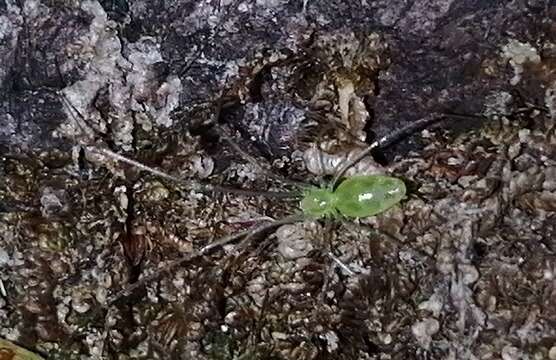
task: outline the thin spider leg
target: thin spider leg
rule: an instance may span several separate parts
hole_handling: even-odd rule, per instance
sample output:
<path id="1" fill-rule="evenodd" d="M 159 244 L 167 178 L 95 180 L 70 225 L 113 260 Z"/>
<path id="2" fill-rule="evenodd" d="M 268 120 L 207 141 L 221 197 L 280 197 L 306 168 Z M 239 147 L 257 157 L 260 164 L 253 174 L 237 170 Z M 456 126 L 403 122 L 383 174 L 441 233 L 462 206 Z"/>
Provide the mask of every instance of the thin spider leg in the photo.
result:
<path id="1" fill-rule="evenodd" d="M 232 138 L 223 127 L 219 125 L 219 119 L 221 115 L 224 104 L 226 90 L 222 89 L 216 101 L 215 109 L 211 121 L 219 136 L 220 136 L 245 160 L 256 168 L 259 172 L 264 174 L 268 178 L 275 178 L 282 182 L 296 187 L 297 188 L 303 188 L 307 187 L 307 184 L 287 179 L 274 173 L 266 168 L 260 165 L 256 159 L 241 148 Z"/>
<path id="2" fill-rule="evenodd" d="M 325 169 L 323 156 L 323 152 L 320 145 L 320 141 L 317 141 L 317 151 L 319 163 L 320 170 L 323 175 L 325 173 Z"/>
<path id="3" fill-rule="evenodd" d="M 129 158 L 110 150 L 106 147 L 87 145 L 86 149 L 91 152 L 106 156 L 118 161 L 123 162 L 138 168 L 138 169 L 149 172 L 160 177 L 180 184 L 186 188 L 194 191 L 207 193 L 228 193 L 247 196 L 262 196 L 282 198 L 287 198 L 298 197 L 293 193 L 245 190 L 225 187 L 216 185 L 203 184 L 189 180 L 184 180 L 143 164 L 135 160 Z M 81 130 L 90 137 L 91 140 L 94 139 L 93 130 L 88 127 L 84 122 L 84 118 L 81 114 L 63 93 L 55 92 L 59 95 L 70 114 L 76 121 Z M 218 114 L 220 110 L 220 103 L 217 110 Z M 87 141 L 88 144 L 93 141 Z"/>
<path id="4" fill-rule="evenodd" d="M 307 185 L 305 183 L 287 179 L 279 175 L 274 173 L 270 170 L 261 165 L 256 159 L 241 148 L 232 138 L 223 127 L 215 123 L 214 125 L 219 135 L 246 161 L 255 167 L 258 171 L 266 176 L 266 177 L 271 179 L 274 178 L 284 183 L 297 187 L 306 187 Z"/>
<path id="5" fill-rule="evenodd" d="M 156 169 L 143 164 L 135 160 L 131 159 L 105 148 L 99 148 L 95 146 L 88 146 L 87 149 L 90 152 L 106 156 L 118 161 L 126 163 L 135 167 L 141 170 L 149 172 L 157 176 L 174 182 L 180 183 L 184 180 L 166 173 Z M 201 187 L 197 188 L 194 186 L 198 185 L 194 183 L 190 186 L 192 190 L 201 191 L 204 189 Z"/>
<path id="6" fill-rule="evenodd" d="M 234 194 L 248 196 L 260 196 L 280 198 L 297 198 L 298 194 L 294 192 L 283 192 L 261 191 L 247 190 L 231 188 L 217 185 L 203 184 L 187 179 L 182 179 L 141 163 L 135 160 L 126 157 L 105 148 L 100 148 L 93 146 L 88 146 L 86 150 L 109 157 L 115 160 L 123 162 L 160 177 L 177 183 L 187 189 L 204 193 L 215 193 Z"/>
<path id="7" fill-rule="evenodd" d="M 248 235 L 234 248 L 234 253 L 238 256 L 245 251 L 247 247 L 250 243 L 253 238 L 257 235 L 256 233 L 252 233 Z"/>
<path id="8" fill-rule="evenodd" d="M 321 174 L 321 176 L 325 174 L 326 173 L 325 168 L 323 155 L 322 144 L 320 138 L 317 138 L 316 142 L 317 150 L 318 157 Z"/>
<path id="9" fill-rule="evenodd" d="M 330 218 L 324 218 L 324 228 L 322 232 L 323 236 L 323 241 L 325 246 L 328 250 L 324 250 L 324 254 L 332 260 L 332 262 L 324 275 L 324 279 L 323 284 L 321 288 L 319 298 L 324 301 L 332 275 L 337 264 L 342 267 L 343 263 L 336 257 L 332 254 L 333 243 L 332 234 L 336 232 L 332 230 L 332 226 L 334 225 Z M 347 273 L 350 275 L 353 275 L 351 270 L 348 269 Z"/>
<path id="10" fill-rule="evenodd" d="M 323 275 L 324 276 L 322 285 L 318 296 L 320 301 L 324 303 L 326 299 L 326 295 L 329 287 L 336 267 L 332 262 L 329 266 L 327 266 L 326 270 Z"/>
<path id="11" fill-rule="evenodd" d="M 248 246 L 253 238 L 261 232 L 251 232 L 251 233 L 244 237 L 244 239 L 235 246 L 232 253 L 230 255 L 234 257 L 234 258 L 231 262 L 231 264 L 227 266 L 229 267 L 233 267 L 237 265 L 243 254 L 245 254 L 247 250 Z M 302 220 L 304 219 L 300 217 L 299 219 L 294 219 L 290 222 L 287 223 L 290 223 L 296 222 Z"/>
<path id="12" fill-rule="evenodd" d="M 249 229 L 227 236 L 204 247 L 200 250 L 186 254 L 179 258 L 171 261 L 151 274 L 128 286 L 108 299 L 106 304 L 111 305 L 119 299 L 130 294 L 135 290 L 159 278 L 166 273 L 168 273 L 175 269 L 192 260 L 201 256 L 208 254 L 213 250 L 221 246 L 223 246 L 251 233 L 252 232 L 259 232 L 271 228 L 276 225 L 274 222 L 269 224 L 265 224 L 264 228 Z"/>
<path id="13" fill-rule="evenodd" d="M 260 172 L 270 179 L 275 178 L 284 183 L 300 188 L 306 187 L 308 184 L 287 179 L 274 173 L 263 166 L 262 167 L 256 159 L 241 148 L 232 138 L 223 127 L 219 125 L 218 121 L 222 112 L 224 104 L 224 98 L 225 90 L 223 90 L 218 98 L 212 121 L 213 124 L 219 136 L 220 136 L 245 160 L 256 168 Z"/>
<path id="14" fill-rule="evenodd" d="M 86 148 L 88 151 L 109 157 L 118 161 L 123 162 L 160 177 L 180 184 L 187 189 L 199 192 L 208 193 L 219 193 L 234 194 L 248 196 L 262 196 L 280 198 L 296 198 L 300 195 L 294 192 L 284 192 L 258 191 L 238 189 L 215 185 L 203 184 L 189 180 L 181 179 L 141 163 L 110 150 L 106 146 L 90 145 L 95 136 L 93 130 L 85 124 L 83 116 L 62 92 L 56 92 L 82 131 L 89 136 Z M 216 111 L 217 117 L 221 108 L 221 101 L 220 99 Z"/>
<path id="15" fill-rule="evenodd" d="M 331 184 L 331 188 L 334 190 L 339 181 L 350 168 L 359 162 L 368 155 L 376 148 L 383 148 L 388 146 L 397 141 L 402 137 L 428 126 L 443 119 L 444 116 L 436 114 L 435 115 L 431 115 L 418 120 L 398 130 L 375 141 L 351 160 L 346 162 L 335 175 Z"/>
<path id="16" fill-rule="evenodd" d="M 389 232 L 373 226 L 366 224 L 362 224 L 359 222 L 354 222 L 349 224 L 349 226 L 351 229 L 356 231 L 357 228 L 367 231 L 370 231 L 388 238 L 398 244 L 404 245 L 403 240 L 393 234 Z M 419 250 L 412 248 L 413 251 L 417 253 L 424 258 L 431 259 L 431 255 L 426 253 L 425 251 Z M 433 227 L 432 225 L 429 229 Z"/>
<path id="17" fill-rule="evenodd" d="M 285 218 L 268 223 L 260 225 L 252 229 L 245 230 L 222 238 L 196 251 L 186 254 L 179 258 L 171 261 L 147 276 L 128 286 L 107 299 L 107 306 L 110 306 L 123 297 L 130 295 L 133 291 L 159 278 L 164 274 L 169 272 L 196 258 L 208 254 L 215 249 L 223 246 L 245 236 L 252 237 L 260 233 L 273 228 L 274 227 L 304 220 L 306 218 L 301 214 L 296 214 Z"/>
<path id="18" fill-rule="evenodd" d="M 68 111 L 68 112 L 75 121 L 75 122 L 81 131 L 85 139 L 84 143 L 88 144 L 92 143 L 96 137 L 95 131 L 88 125 L 87 125 L 83 116 L 80 112 L 62 91 L 55 91 L 51 90 L 62 100 L 63 105 Z"/>
<path id="19" fill-rule="evenodd" d="M 297 214 L 289 216 L 282 219 L 263 224 L 253 229 L 249 229 L 238 233 L 227 236 L 204 247 L 200 250 L 203 254 L 217 247 L 219 247 L 244 236 L 247 236 L 249 239 L 258 234 L 264 231 L 268 230 L 277 226 L 298 222 L 304 220 L 305 216 L 302 214 Z"/>

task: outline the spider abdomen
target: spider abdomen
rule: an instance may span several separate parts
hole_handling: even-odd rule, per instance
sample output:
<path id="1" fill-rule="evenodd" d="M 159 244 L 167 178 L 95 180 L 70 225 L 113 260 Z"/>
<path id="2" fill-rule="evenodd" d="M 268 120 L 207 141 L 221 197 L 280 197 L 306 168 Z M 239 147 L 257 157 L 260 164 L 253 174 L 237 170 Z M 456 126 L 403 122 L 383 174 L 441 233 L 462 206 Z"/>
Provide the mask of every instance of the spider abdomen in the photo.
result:
<path id="1" fill-rule="evenodd" d="M 385 211 L 402 200 L 406 192 L 406 188 L 404 182 L 397 178 L 380 175 L 370 175 L 366 176 L 356 176 L 350 177 L 343 181 L 334 192 L 336 196 L 336 201 L 335 206 L 339 213 L 347 217 L 352 217 L 356 218 L 372 216 Z"/>

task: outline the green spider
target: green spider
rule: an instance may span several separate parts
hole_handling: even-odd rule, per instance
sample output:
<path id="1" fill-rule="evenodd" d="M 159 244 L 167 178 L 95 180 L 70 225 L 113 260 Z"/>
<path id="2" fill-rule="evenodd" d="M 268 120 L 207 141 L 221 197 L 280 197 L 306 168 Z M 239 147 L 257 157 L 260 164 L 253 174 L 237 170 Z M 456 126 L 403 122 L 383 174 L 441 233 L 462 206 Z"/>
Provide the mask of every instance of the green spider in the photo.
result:
<path id="1" fill-rule="evenodd" d="M 387 210 L 401 201 L 406 193 L 406 188 L 404 183 L 401 179 L 389 176 L 379 175 L 360 175 L 349 177 L 342 181 L 336 189 L 332 186 L 319 188 L 315 187 L 308 187 L 303 190 L 300 207 L 305 218 L 319 219 L 325 217 L 337 218 L 341 216 L 352 218 L 361 218 L 376 215 Z M 290 193 L 260 192 L 228 188 L 219 186 L 189 182 L 186 186 L 191 189 L 202 192 L 209 192 L 232 193 L 251 196 L 256 195 L 284 197 L 291 197 Z M 106 149 L 89 147 L 90 151 L 99 153 L 129 164 L 163 178 L 184 184 L 183 180 L 147 166 Z"/>
<path id="2" fill-rule="evenodd" d="M 373 216 L 382 213 L 398 203 L 403 199 L 406 193 L 405 183 L 399 178 L 381 175 L 368 175 L 352 176 L 345 179 L 336 187 L 340 179 L 349 169 L 371 153 L 376 148 L 385 147 L 396 141 L 403 136 L 440 120 L 442 117 L 430 116 L 416 121 L 373 143 L 354 158 L 341 167 L 328 187 L 318 188 L 314 187 L 306 189 L 300 204 L 300 208 L 306 217 L 313 218 L 331 217 L 336 219 L 340 216 L 351 218 L 361 218 Z"/>
<path id="3" fill-rule="evenodd" d="M 401 201 L 405 195 L 406 189 L 404 182 L 397 178 L 388 176 L 376 175 L 364 175 L 360 176 L 353 176 L 346 179 L 334 190 L 329 188 L 311 188 L 306 190 L 301 201 L 300 206 L 302 211 L 307 217 L 314 218 L 331 217 L 336 218 L 340 215 L 353 218 L 362 218 L 376 215 L 385 211 Z"/>
<path id="4" fill-rule="evenodd" d="M 384 137 L 370 145 L 353 159 L 344 164 L 337 172 L 330 184 L 326 187 L 305 187 L 301 192 L 300 213 L 227 236 L 211 243 L 197 251 L 188 254 L 170 262 L 150 275 L 145 277 L 111 296 L 107 302 L 107 306 L 112 304 L 136 289 L 152 281 L 195 258 L 206 254 L 217 248 L 243 237 L 249 238 L 275 227 L 308 219 L 333 218 L 338 219 L 342 217 L 351 218 L 361 218 L 373 216 L 386 211 L 401 201 L 406 194 L 406 186 L 402 180 L 395 177 L 383 175 L 363 175 L 351 176 L 343 179 L 344 174 L 353 166 L 370 154 L 373 149 L 385 147 L 395 142 L 403 136 L 443 119 L 437 116 L 431 116 L 416 121 L 407 126 Z M 155 175 L 178 183 L 191 190 L 207 193 L 230 193 L 251 196 L 259 195 L 291 198 L 293 193 L 260 192 L 238 189 L 233 189 L 221 186 L 197 183 L 182 179 L 123 156 L 108 149 L 97 145 L 85 145 L 86 149 L 91 152 L 106 156 L 118 161 L 124 162 Z M 249 159 L 249 155 L 236 148 L 245 157 Z M 227 139 L 233 147 L 237 147 L 228 137 Z"/>
<path id="5" fill-rule="evenodd" d="M 313 219 L 328 217 L 337 219 L 342 216 L 349 218 L 361 218 L 373 216 L 382 213 L 398 203 L 403 199 L 406 193 L 405 183 L 400 178 L 382 175 L 365 175 L 351 176 L 339 182 L 343 175 L 354 165 L 368 155 L 373 149 L 389 145 L 401 136 L 438 120 L 438 118 L 424 118 L 413 123 L 388 136 L 376 141 L 360 153 L 353 159 L 342 166 L 335 176 L 330 185 L 326 187 L 306 187 L 301 194 L 300 207 L 302 214 L 269 224 L 274 225 L 303 220 L 308 218 Z M 250 196 L 257 195 L 283 197 L 291 197 L 290 193 L 260 192 L 229 188 L 220 186 L 188 182 L 186 184 L 183 180 L 147 166 L 106 149 L 89 147 L 90 150 L 129 164 L 159 176 L 182 184 L 190 189 L 202 192 L 223 193 L 232 193 Z M 202 252 L 232 240 L 228 237 L 205 247 Z M 246 157 L 251 157 L 239 150 L 233 142 L 232 145 Z M 231 142 L 229 138 L 224 138 Z M 255 164 L 253 160 L 249 160 Z"/>
<path id="6" fill-rule="evenodd" d="M 382 213 L 398 203 L 403 199 L 406 193 L 406 187 L 402 180 L 394 177 L 381 175 L 366 175 L 352 176 L 345 179 L 336 187 L 342 177 L 349 169 L 371 153 L 375 148 L 386 147 L 405 135 L 427 126 L 441 119 L 437 116 L 429 116 L 416 121 L 376 141 L 339 169 L 328 187 L 307 187 L 302 191 L 300 205 L 302 216 L 294 216 L 295 220 L 308 218 L 317 219 L 325 217 L 334 218 L 344 217 L 351 218 L 361 218 L 373 216 Z M 179 183 L 191 190 L 207 193 L 232 193 L 242 195 L 263 195 L 281 197 L 291 197 L 291 194 L 233 189 L 216 185 L 202 184 L 184 180 L 155 169 L 111 151 L 104 147 L 90 145 L 85 148 L 94 153 L 98 153 L 129 164 L 160 177 Z M 239 153 L 262 171 L 266 172 L 251 156 L 242 150 L 224 133 L 219 132 Z M 76 120 L 82 117 L 65 96 L 60 94 L 61 99 Z M 222 104 L 220 99 L 217 106 L 219 115 Z M 78 121 L 78 125 L 85 130 L 86 126 Z M 215 247 L 210 245 L 203 250 Z M 216 241 L 217 246 L 222 241 Z M 75 111 L 79 116 L 74 116 Z"/>
<path id="7" fill-rule="evenodd" d="M 373 216 L 382 213 L 398 203 L 403 199 L 406 193 L 405 183 L 400 178 L 382 175 L 361 175 L 348 177 L 339 183 L 340 180 L 349 169 L 371 153 L 376 148 L 388 146 L 404 135 L 425 127 L 441 119 L 440 117 L 431 116 L 416 121 L 373 143 L 351 160 L 345 163 L 337 172 L 329 186 L 325 187 L 309 187 L 304 189 L 300 203 L 300 208 L 303 216 L 293 216 L 291 222 L 308 218 L 313 219 L 328 217 L 337 219 L 341 217 L 354 218 L 361 218 Z M 242 152 L 230 139 L 225 137 L 238 151 Z M 243 155 L 249 157 L 248 153 Z"/>

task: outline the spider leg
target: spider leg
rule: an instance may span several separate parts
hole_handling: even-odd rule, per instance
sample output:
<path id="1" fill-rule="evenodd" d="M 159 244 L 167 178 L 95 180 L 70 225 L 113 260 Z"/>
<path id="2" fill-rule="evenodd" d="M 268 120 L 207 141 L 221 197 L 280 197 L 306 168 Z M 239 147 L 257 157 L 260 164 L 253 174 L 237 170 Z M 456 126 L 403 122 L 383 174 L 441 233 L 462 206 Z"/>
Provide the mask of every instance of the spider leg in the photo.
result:
<path id="1" fill-rule="evenodd" d="M 187 179 L 187 180 L 174 176 L 117 153 L 111 150 L 104 144 L 100 145 L 98 144 L 90 145 L 91 141 L 86 141 L 85 149 L 89 152 L 108 157 L 114 160 L 122 162 L 162 178 L 179 184 L 190 190 L 207 193 L 217 193 L 234 194 L 248 196 L 265 196 L 281 198 L 290 198 L 295 197 L 290 193 L 266 191 L 257 191 L 237 189 L 216 185 L 204 184 Z M 85 122 L 82 114 L 75 107 L 63 93 L 56 92 L 61 99 L 69 114 L 76 122 L 79 127 L 89 139 L 94 139 L 94 132 Z"/>
<path id="2" fill-rule="evenodd" d="M 216 241 L 211 243 L 197 251 L 186 254 L 177 259 L 171 261 L 166 264 L 149 275 L 142 278 L 113 295 L 108 298 L 106 305 L 110 306 L 123 297 L 127 296 L 137 289 L 155 280 L 194 259 L 208 254 L 214 250 L 230 243 L 244 237 L 250 239 L 260 233 L 281 225 L 292 223 L 304 220 L 306 218 L 301 214 L 297 214 L 278 220 L 257 226 L 257 227 L 239 232 L 232 235 L 226 236 Z"/>
<path id="3" fill-rule="evenodd" d="M 95 133 L 94 129 L 89 126 L 86 122 L 84 117 L 81 113 L 65 94 L 61 91 L 57 91 L 48 89 L 61 98 L 62 105 L 66 108 L 67 112 L 74 121 L 81 132 L 81 139 L 73 139 L 78 144 L 85 144 L 89 145 L 96 142 L 97 143 L 101 141 Z"/>
<path id="4" fill-rule="evenodd" d="M 236 152 L 246 161 L 256 168 L 258 172 L 264 174 L 267 178 L 274 179 L 292 186 L 299 188 L 308 186 L 304 183 L 287 179 L 274 173 L 266 167 L 262 166 L 259 161 L 240 147 L 225 128 L 219 125 L 219 121 L 226 97 L 225 96 L 226 91 L 224 88 L 218 96 L 214 112 L 210 121 L 214 127 L 218 135 L 226 141 L 232 148 Z"/>
<path id="5" fill-rule="evenodd" d="M 223 138 L 242 158 L 256 168 L 258 172 L 264 174 L 267 178 L 274 179 L 292 186 L 299 187 L 303 187 L 307 186 L 305 183 L 284 178 L 284 177 L 274 173 L 266 167 L 261 165 L 259 161 L 249 154 L 238 145 L 229 134 L 227 130 L 216 123 L 214 125 L 216 130 L 219 136 Z"/>
<path id="6" fill-rule="evenodd" d="M 60 97 L 69 114 L 73 117 L 79 127 L 90 140 L 85 142 L 87 145 L 83 146 L 87 151 L 110 158 L 117 161 L 126 163 L 139 169 L 150 173 L 154 175 L 179 184 L 186 189 L 206 193 L 218 193 L 233 194 L 247 196 L 263 196 L 281 198 L 293 198 L 297 195 L 290 192 L 255 191 L 231 188 L 222 186 L 206 184 L 195 182 L 189 179 L 184 179 L 174 176 L 130 158 L 124 156 L 111 150 L 104 144 L 99 144 L 98 141 L 93 141 L 94 137 L 93 130 L 87 126 L 82 115 L 79 111 L 67 98 L 64 94 L 56 92 Z"/>
<path id="7" fill-rule="evenodd" d="M 332 129 L 341 128 L 342 131 L 347 132 L 342 126 L 343 124 L 338 123 L 322 115 L 318 114 L 311 114 L 312 118 L 319 124 L 319 126 L 313 145 L 316 149 L 316 153 L 318 157 L 318 167 L 317 172 L 319 176 L 323 177 L 327 174 L 326 167 L 324 161 L 324 152 L 321 139 L 322 139 L 326 136 L 326 132 Z"/>
<path id="8" fill-rule="evenodd" d="M 99 148 L 89 145 L 88 150 L 95 153 L 106 156 L 118 161 L 123 162 L 162 178 L 175 182 L 187 189 L 199 192 L 208 193 L 218 193 L 233 194 L 247 196 L 263 196 L 281 198 L 289 198 L 296 197 L 296 195 L 289 192 L 280 192 L 260 191 L 237 189 L 223 186 L 199 183 L 188 179 L 179 178 L 152 167 L 146 165 L 105 148 Z"/>
<path id="9" fill-rule="evenodd" d="M 375 148 L 384 148 L 394 143 L 403 137 L 415 132 L 443 119 L 444 119 L 444 116 L 440 114 L 434 114 L 415 121 L 410 124 L 375 141 L 351 160 L 345 163 L 334 176 L 331 187 L 334 189 L 340 180 L 349 169 L 371 153 Z"/>
<path id="10" fill-rule="evenodd" d="M 275 227 L 278 226 L 293 223 L 304 220 L 305 216 L 301 214 L 296 214 L 294 215 L 285 217 L 285 218 L 260 225 L 252 229 L 250 229 L 231 235 L 225 237 L 206 246 L 200 250 L 203 254 L 217 247 L 220 247 L 237 239 L 245 236 L 250 239 L 260 233 Z"/>

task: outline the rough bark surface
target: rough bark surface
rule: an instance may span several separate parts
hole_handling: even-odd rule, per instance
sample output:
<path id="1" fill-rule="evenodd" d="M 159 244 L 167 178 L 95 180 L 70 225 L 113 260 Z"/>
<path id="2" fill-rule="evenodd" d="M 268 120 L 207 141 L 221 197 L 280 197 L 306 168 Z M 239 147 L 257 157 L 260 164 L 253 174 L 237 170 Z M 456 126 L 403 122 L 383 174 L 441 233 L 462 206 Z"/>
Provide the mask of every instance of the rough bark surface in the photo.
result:
<path id="1" fill-rule="evenodd" d="M 0 336 L 51 359 L 95 358 L 192 359 L 556 359 L 556 6 L 550 0 L 496 1 L 462 0 L 362 1 L 326 0 L 92 1 L 0 0 Z M 283 226 L 192 260 L 109 304 L 114 295 L 175 259 L 198 250 L 217 239 L 298 211 L 295 201 L 227 194 L 202 194 L 99 154 L 105 148 L 196 184 L 203 183 L 249 189 L 290 191 L 292 181 L 315 184 L 328 180 L 340 164 L 374 141 L 418 120 L 435 117 L 443 119 L 422 132 L 409 135 L 358 164 L 349 173 L 390 173 L 405 180 L 410 194 L 398 207 L 371 219 L 302 222 Z"/>

